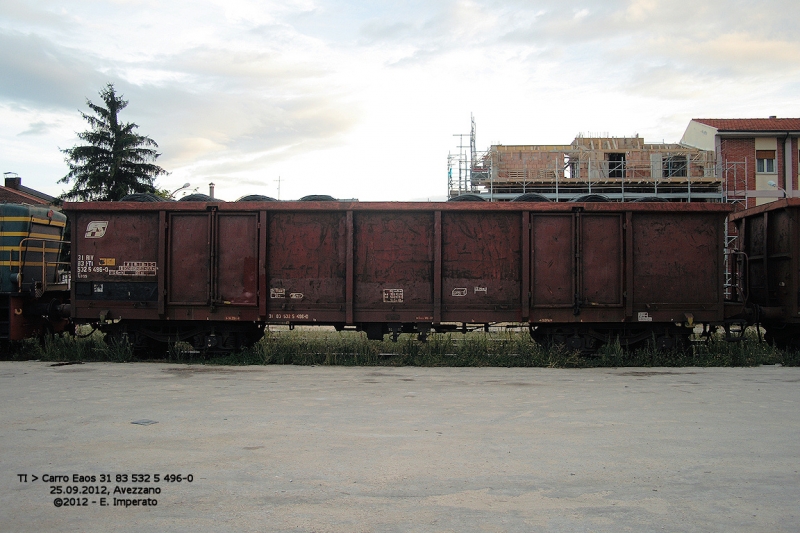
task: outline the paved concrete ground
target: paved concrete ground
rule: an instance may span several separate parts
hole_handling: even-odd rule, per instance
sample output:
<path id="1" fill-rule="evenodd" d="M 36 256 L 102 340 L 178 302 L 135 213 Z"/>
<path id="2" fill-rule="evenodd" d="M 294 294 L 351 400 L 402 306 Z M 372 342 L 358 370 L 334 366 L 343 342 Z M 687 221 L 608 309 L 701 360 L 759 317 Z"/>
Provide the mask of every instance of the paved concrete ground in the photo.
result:
<path id="1" fill-rule="evenodd" d="M 302 532 L 627 531 L 738 531 L 769 532 L 800 531 L 800 369 L 775 367 L 740 369 L 599 369 L 587 370 L 280 367 L 208 367 L 159 364 L 90 364 L 55 367 L 39 362 L 0 363 L 0 530 L 4 532 L 45 531 L 298 531 Z M 88 506 L 54 506 L 56 497 L 69 504 L 73 487 L 80 492 L 148 487 L 162 489 L 159 495 L 109 494 L 103 507 L 98 495 L 86 495 Z M 156 498 L 157 507 L 113 506 L 113 499 Z M 42 476 L 96 475 L 96 482 L 42 481 Z M 154 482 L 154 475 L 193 474 L 193 482 Z M 150 483 L 133 483 L 132 474 L 151 475 Z M 128 482 L 116 482 L 116 475 L 128 475 Z M 131 424 L 140 420 L 158 421 L 150 425 Z M 100 482 L 100 475 L 111 475 L 112 482 Z"/>

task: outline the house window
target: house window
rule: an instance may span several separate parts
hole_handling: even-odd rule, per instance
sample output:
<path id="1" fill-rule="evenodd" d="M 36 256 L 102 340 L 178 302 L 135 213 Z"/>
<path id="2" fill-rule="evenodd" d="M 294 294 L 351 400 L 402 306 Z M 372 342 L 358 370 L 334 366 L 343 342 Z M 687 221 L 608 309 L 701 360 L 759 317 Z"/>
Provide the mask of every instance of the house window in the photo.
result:
<path id="1" fill-rule="evenodd" d="M 664 178 L 679 177 L 687 177 L 687 157 L 683 155 L 670 155 L 664 157 L 662 160 L 662 174 Z"/>
<path id="2" fill-rule="evenodd" d="M 625 161 L 626 163 L 625 153 L 607 153 L 606 156 L 608 164 L 608 178 L 623 178 L 625 173 Z"/>
<path id="3" fill-rule="evenodd" d="M 776 171 L 775 166 L 776 150 L 757 150 L 756 153 L 757 167 L 756 169 L 757 173 L 775 173 Z"/>
<path id="4" fill-rule="evenodd" d="M 578 166 L 577 161 L 572 159 L 568 154 L 563 154 L 564 170 L 564 177 L 568 179 L 573 178 L 578 178 Z"/>

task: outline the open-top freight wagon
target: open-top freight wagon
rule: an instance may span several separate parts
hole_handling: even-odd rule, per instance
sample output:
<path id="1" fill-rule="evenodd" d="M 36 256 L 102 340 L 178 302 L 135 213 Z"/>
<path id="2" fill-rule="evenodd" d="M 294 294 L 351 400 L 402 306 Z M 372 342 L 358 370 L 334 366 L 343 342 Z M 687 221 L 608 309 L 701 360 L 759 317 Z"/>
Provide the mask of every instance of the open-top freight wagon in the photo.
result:
<path id="1" fill-rule="evenodd" d="M 125 336 L 140 348 L 175 341 L 191 342 L 197 349 L 235 349 L 258 341 L 266 324 L 323 325 L 362 330 L 373 340 L 405 332 L 420 333 L 499 323 L 528 324 L 535 339 L 560 343 L 585 352 L 618 338 L 624 346 L 652 340 L 666 348 L 684 343 L 694 323 L 722 323 L 725 318 L 724 283 L 724 220 L 731 210 L 728 205 L 704 203 L 516 203 L 203 202 L 109 203 L 65 203 L 73 228 L 71 296 L 75 323 L 91 323 L 111 336 Z"/>
<path id="2" fill-rule="evenodd" d="M 800 198 L 790 198 L 776 201 L 732 215 L 730 219 L 736 226 L 738 237 L 738 248 L 741 254 L 737 263 L 739 271 L 744 278 L 740 284 L 745 290 L 741 292 L 740 300 L 748 311 L 750 321 L 764 325 L 766 341 L 782 348 L 800 349 Z"/>

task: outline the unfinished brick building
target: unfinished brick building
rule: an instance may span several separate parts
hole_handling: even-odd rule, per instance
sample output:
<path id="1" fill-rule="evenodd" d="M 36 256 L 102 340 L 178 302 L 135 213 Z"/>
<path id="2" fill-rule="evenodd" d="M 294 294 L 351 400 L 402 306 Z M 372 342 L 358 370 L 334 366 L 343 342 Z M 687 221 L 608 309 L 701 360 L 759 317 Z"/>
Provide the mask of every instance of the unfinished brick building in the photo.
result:
<path id="1" fill-rule="evenodd" d="M 468 192 L 494 200 L 510 200 L 524 193 L 537 193 L 555 201 L 567 201 L 588 194 L 600 194 L 614 200 L 631 200 L 655 196 L 676 201 L 719 201 L 722 197 L 721 181 L 716 177 L 714 152 L 677 144 L 652 144 L 639 137 L 589 137 L 577 136 L 570 145 L 492 145 L 488 151 L 474 159 L 468 184 L 449 188 L 451 197 Z"/>

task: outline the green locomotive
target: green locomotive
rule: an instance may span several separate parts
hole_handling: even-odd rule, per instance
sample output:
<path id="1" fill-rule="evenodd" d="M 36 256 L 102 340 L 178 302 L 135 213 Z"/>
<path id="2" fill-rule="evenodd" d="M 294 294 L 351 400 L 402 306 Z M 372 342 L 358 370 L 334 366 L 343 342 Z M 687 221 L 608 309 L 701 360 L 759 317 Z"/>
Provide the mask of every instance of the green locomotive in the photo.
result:
<path id="1" fill-rule="evenodd" d="M 64 331 L 69 327 L 69 289 L 68 258 L 63 257 L 68 243 L 65 239 L 67 216 L 50 208 L 8 203 L 0 205 L 0 343 Z"/>

